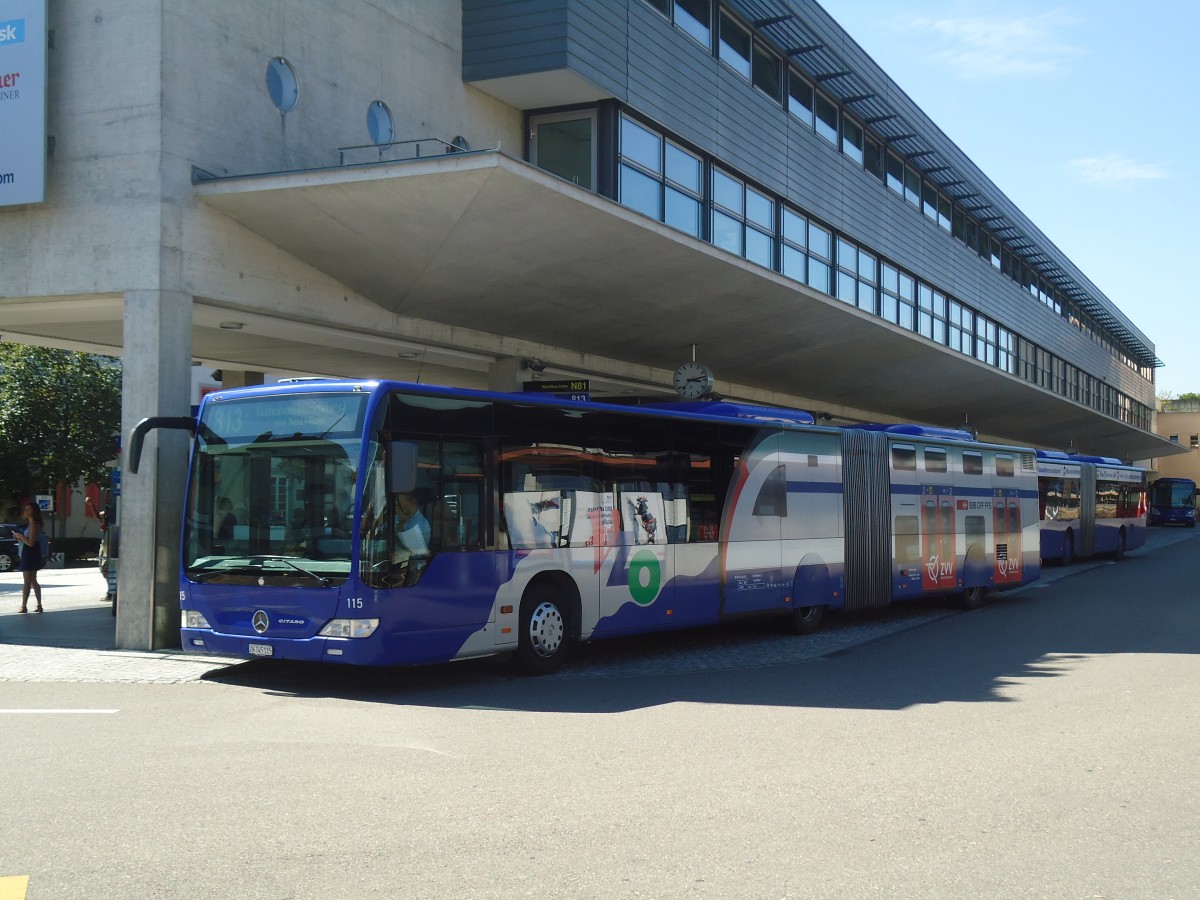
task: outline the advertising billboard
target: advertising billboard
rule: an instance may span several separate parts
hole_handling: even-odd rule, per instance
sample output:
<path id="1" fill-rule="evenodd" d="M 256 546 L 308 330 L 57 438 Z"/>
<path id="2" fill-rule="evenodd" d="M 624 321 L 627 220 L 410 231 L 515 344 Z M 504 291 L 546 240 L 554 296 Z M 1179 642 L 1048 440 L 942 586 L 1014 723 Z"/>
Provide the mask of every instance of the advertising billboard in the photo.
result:
<path id="1" fill-rule="evenodd" d="M 46 82 L 47 60 L 46 0 L 0 0 L 0 136 L 0 207 L 45 202 L 46 147 Z"/>

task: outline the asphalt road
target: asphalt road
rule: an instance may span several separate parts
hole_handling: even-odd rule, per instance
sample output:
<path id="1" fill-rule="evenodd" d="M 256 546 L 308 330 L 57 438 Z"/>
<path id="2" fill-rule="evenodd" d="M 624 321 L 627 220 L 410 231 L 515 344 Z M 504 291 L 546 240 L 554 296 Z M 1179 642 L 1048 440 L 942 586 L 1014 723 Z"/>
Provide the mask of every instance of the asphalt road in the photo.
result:
<path id="1" fill-rule="evenodd" d="M 1057 571 L 1038 585 L 965 615 L 929 608 L 833 623 L 832 633 L 853 633 L 818 654 L 771 649 L 811 640 L 778 637 L 756 626 L 593 645 L 566 673 L 541 680 L 514 677 L 497 661 L 386 671 L 259 663 L 216 667 L 201 679 L 177 684 L 0 680 L 0 754 L 5 763 L 0 821 L 0 899 L 7 887 L 40 898 L 623 897 L 949 897 L 1200 898 L 1200 720 L 1195 700 L 1200 680 L 1199 543 L 1191 532 L 1174 532 L 1121 561 Z"/>

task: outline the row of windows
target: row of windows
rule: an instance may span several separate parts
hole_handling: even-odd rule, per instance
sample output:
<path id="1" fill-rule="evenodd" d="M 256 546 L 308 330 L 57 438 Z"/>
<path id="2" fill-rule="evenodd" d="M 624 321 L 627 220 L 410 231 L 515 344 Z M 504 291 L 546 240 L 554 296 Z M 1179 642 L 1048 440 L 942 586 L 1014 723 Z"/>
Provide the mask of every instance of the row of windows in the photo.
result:
<path id="1" fill-rule="evenodd" d="M 1040 517 L 1047 521 L 1078 520 L 1081 504 L 1081 481 L 1076 478 L 1039 478 L 1039 495 Z M 1145 486 L 1098 480 L 1095 489 L 1095 514 L 1097 519 L 1127 518 L 1136 517 L 1145 506 Z"/>
<path id="2" fill-rule="evenodd" d="M 1088 316 L 995 235 L 965 207 L 958 204 L 902 155 L 886 148 L 886 143 L 819 89 L 794 66 L 785 65 L 782 56 L 714 0 L 646 0 L 650 4 L 760 90 L 901 197 L 937 225 L 948 232 L 1038 300 L 1103 347 L 1148 381 L 1152 379 L 1152 369 L 1137 361 Z"/>
<path id="3" fill-rule="evenodd" d="M 1200 448 L 1200 435 L 1196 434 L 1190 434 L 1189 447 L 1194 449 L 1196 448 Z M 1180 442 L 1180 438 L 1178 434 L 1171 434 L 1169 437 L 1170 442 L 1178 444 Z"/>
<path id="4" fill-rule="evenodd" d="M 792 279 L 941 344 L 1144 429 L 1150 429 L 1150 408 L 1136 403 L 938 289 L 768 193 L 624 113 L 619 126 L 617 199 L 625 206 Z"/>
<path id="5" fill-rule="evenodd" d="M 891 450 L 891 464 L 894 471 L 917 471 L 918 454 L 916 446 L 895 444 Z M 945 473 L 949 472 L 947 451 L 943 448 L 924 447 L 921 457 L 923 471 L 930 473 Z M 961 453 L 961 472 L 965 475 L 985 475 L 985 470 L 983 452 L 964 450 Z M 996 475 L 1000 477 L 1015 477 L 1015 461 L 1013 456 L 998 453 L 994 459 Z"/>

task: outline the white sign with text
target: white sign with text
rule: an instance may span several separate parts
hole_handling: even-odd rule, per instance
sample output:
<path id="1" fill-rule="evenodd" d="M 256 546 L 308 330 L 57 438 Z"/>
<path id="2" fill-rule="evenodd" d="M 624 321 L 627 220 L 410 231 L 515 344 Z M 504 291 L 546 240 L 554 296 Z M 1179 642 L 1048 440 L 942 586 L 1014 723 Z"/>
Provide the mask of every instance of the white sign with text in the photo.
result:
<path id="1" fill-rule="evenodd" d="M 46 85 L 47 55 L 46 0 L 0 0 L 0 136 L 0 206 L 40 203 L 45 201 L 46 145 Z"/>

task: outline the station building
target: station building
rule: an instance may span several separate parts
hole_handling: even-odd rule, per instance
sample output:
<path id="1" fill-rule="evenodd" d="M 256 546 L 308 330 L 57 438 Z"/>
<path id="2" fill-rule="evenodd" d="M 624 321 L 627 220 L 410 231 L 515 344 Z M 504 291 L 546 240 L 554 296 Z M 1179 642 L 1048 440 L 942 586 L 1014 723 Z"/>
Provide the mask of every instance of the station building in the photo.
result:
<path id="1" fill-rule="evenodd" d="M 991 182 L 817 3 L 804 0 L 284 0 L 267 4 L 196 0 L 138 0 L 102 5 L 74 0 L 3 0 L 11 40 L 0 46 L 0 128 L 42 105 L 43 119 L 17 128 L 33 158 L 0 169 L 0 334 L 3 340 L 116 354 L 124 359 L 123 433 L 147 415 L 187 415 L 193 365 L 220 370 L 224 384 L 255 383 L 263 372 L 389 378 L 508 390 L 539 379 L 587 378 L 594 398 L 670 395 L 673 369 L 693 359 L 709 365 L 725 398 L 809 409 L 824 421 L 907 421 L 974 428 L 983 438 L 1143 460 L 1177 450 L 1153 431 L 1155 351 L 1152 341 Z M 188 445 L 181 433 L 155 432 L 138 474 L 123 479 L 119 646 L 159 647 L 177 642 L 178 541 Z M 18 31 L 25 51 L 45 40 L 43 82 L 34 63 L 15 68 Z"/>
<path id="2" fill-rule="evenodd" d="M 1200 399 L 1176 399 L 1161 402 L 1156 417 L 1157 432 L 1172 444 L 1180 448 L 1180 453 L 1150 460 L 1154 477 L 1189 478 L 1200 483 Z"/>

